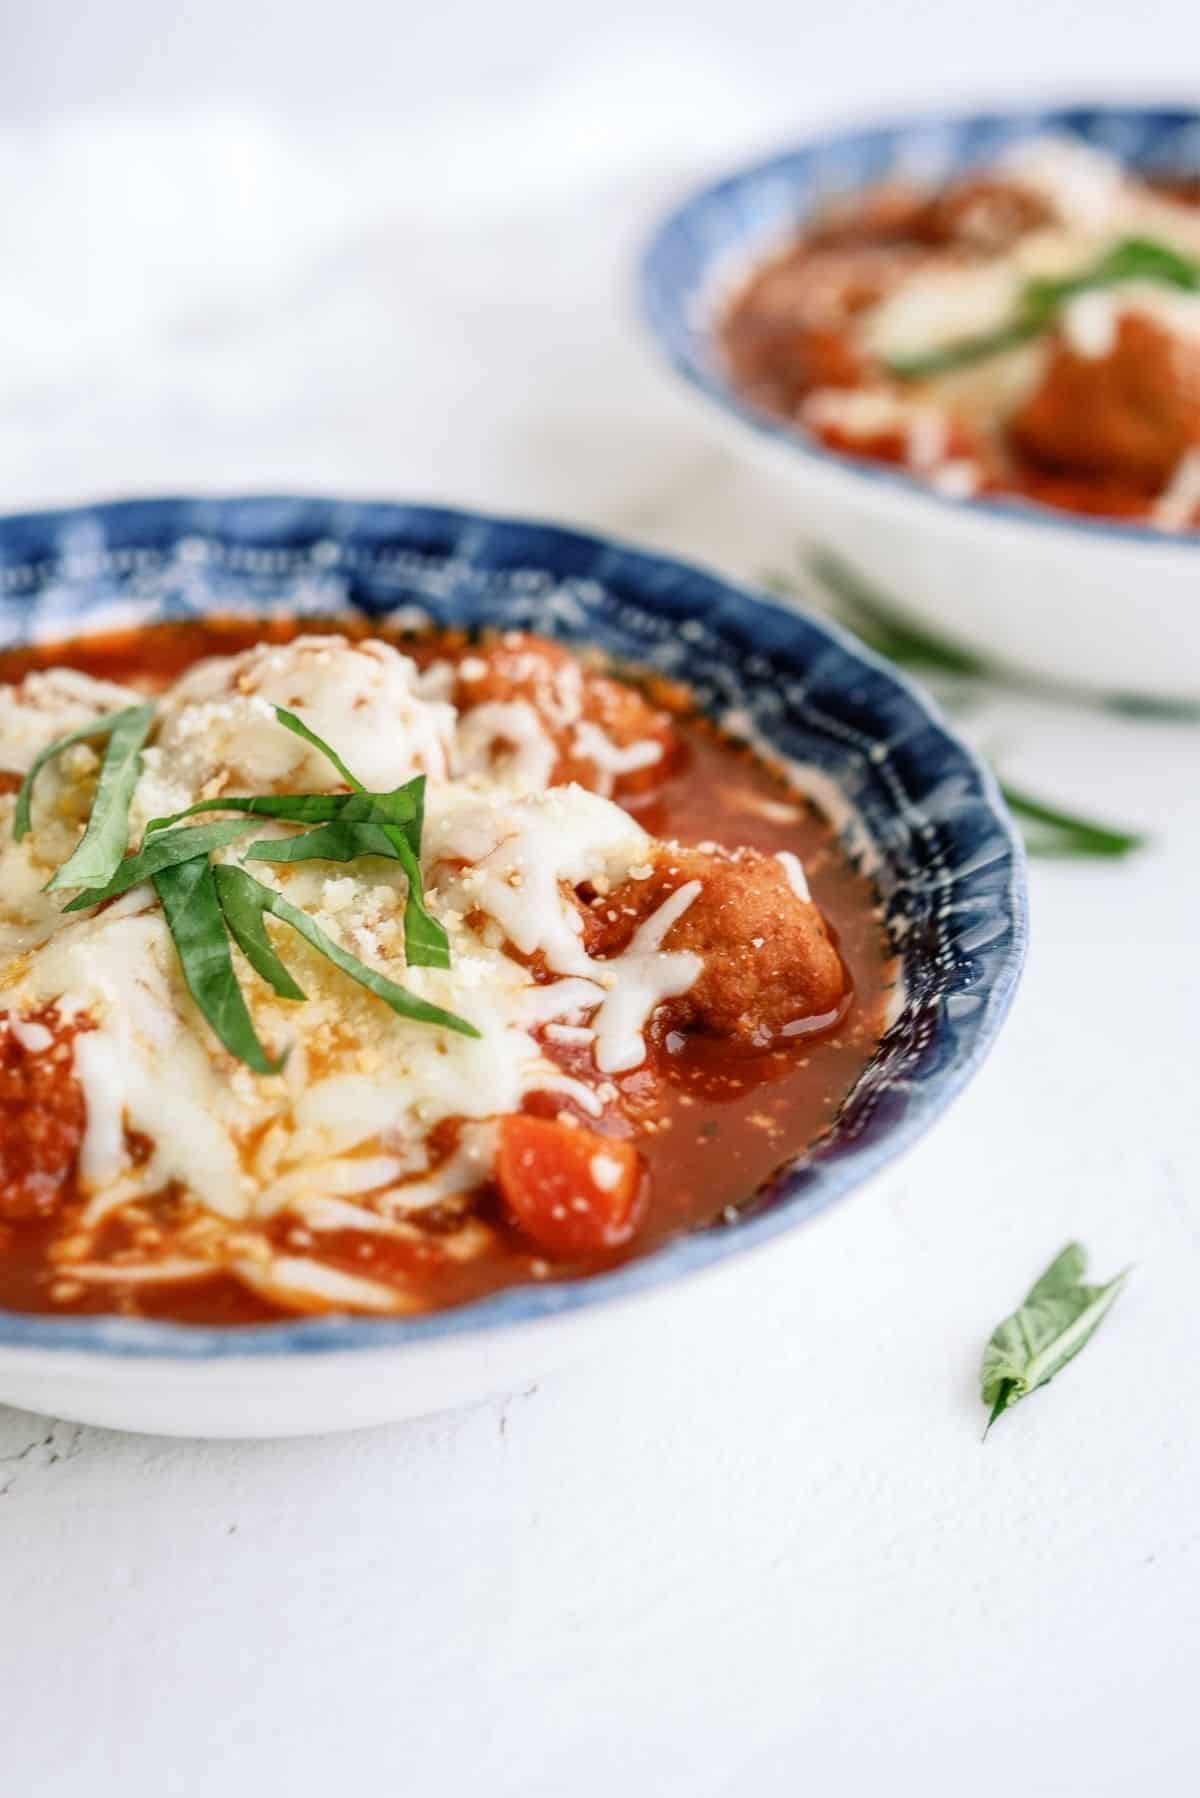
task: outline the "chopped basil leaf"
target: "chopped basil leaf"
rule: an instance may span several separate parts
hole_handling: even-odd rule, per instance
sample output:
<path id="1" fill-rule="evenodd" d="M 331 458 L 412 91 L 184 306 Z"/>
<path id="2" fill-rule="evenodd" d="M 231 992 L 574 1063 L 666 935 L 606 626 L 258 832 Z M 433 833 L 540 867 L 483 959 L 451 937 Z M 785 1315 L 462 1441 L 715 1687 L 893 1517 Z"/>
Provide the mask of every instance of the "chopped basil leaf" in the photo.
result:
<path id="1" fill-rule="evenodd" d="M 1085 1285 L 1086 1253 L 1077 1242 L 1064 1248 L 1026 1295 L 1023 1304 L 996 1328 L 985 1349 L 981 1373 L 981 1399 L 990 1409 L 985 1435 L 1002 1412 L 1049 1381 L 1084 1347 L 1115 1300 L 1127 1276 L 1128 1269 L 1103 1286 Z"/>
<path id="2" fill-rule="evenodd" d="M 951 371 L 1005 352 L 1043 333 L 1049 326 L 1050 319 L 1039 316 L 1011 321 L 993 330 L 956 339 L 931 350 L 885 359 L 884 366 L 888 373 L 900 380 L 911 380 Z"/>
<path id="3" fill-rule="evenodd" d="M 417 1021 L 438 1025 L 470 1037 L 479 1037 L 479 1031 L 464 1019 L 418 998 L 357 959 L 330 939 L 308 915 L 240 869 L 224 867 L 217 869 L 218 891 L 225 893 L 237 888 L 237 905 L 270 913 L 289 925 L 336 967 L 387 1004 L 398 1015 Z"/>
<path id="4" fill-rule="evenodd" d="M 139 852 L 124 859 L 105 887 L 87 889 L 80 893 L 63 908 L 65 912 L 78 911 L 112 898 L 153 877 L 160 870 L 225 847 L 251 827 L 242 820 L 227 820 L 210 824 L 160 832 L 143 845 Z"/>
<path id="5" fill-rule="evenodd" d="M 255 840 L 247 849 L 245 859 L 277 863 L 289 863 L 310 860 L 350 861 L 364 855 L 376 855 L 396 860 L 391 835 L 379 824 L 334 821 L 289 838 Z"/>
<path id="6" fill-rule="evenodd" d="M 1079 294 L 1138 279 L 1191 292 L 1200 291 L 1200 265 L 1166 245 L 1148 239 L 1125 238 L 1089 267 L 1062 278 L 1031 278 L 1020 291 L 1015 317 L 994 330 L 951 341 L 925 352 L 893 358 L 884 363 L 889 373 L 900 379 L 915 379 L 961 367 L 1005 351 L 1050 329 L 1064 304 Z"/>
<path id="7" fill-rule="evenodd" d="M 282 1068 L 284 1058 L 271 1059 L 258 1039 L 235 974 L 213 867 L 206 858 L 197 857 L 161 869 L 152 877 L 189 991 L 211 1028 L 227 1049 L 259 1074 L 276 1074 Z"/>
<path id="8" fill-rule="evenodd" d="M 14 838 L 20 842 L 31 828 L 31 804 L 33 787 L 38 775 L 46 764 L 64 750 L 78 743 L 111 733 L 131 717 L 139 717 L 152 708 L 135 707 L 102 717 L 78 728 L 56 739 L 39 753 L 24 778 L 18 791 L 13 830 Z"/>
<path id="9" fill-rule="evenodd" d="M 1119 829 L 1055 807 L 1022 790 L 1001 782 L 1001 793 L 1016 817 L 1043 828 L 1033 830 L 1023 829 L 1027 850 L 1031 855 L 1070 858 L 1096 858 L 1119 859 L 1144 847 L 1148 839 L 1144 834 Z"/>
<path id="10" fill-rule="evenodd" d="M 218 897 L 227 928 L 251 966 L 282 998 L 303 1002 L 306 995 L 284 965 L 274 948 L 266 931 L 263 907 L 258 898 L 262 886 L 236 867 L 219 865 L 214 870 Z"/>
<path id="11" fill-rule="evenodd" d="M 115 873 L 125 855 L 129 832 L 128 813 L 141 762 L 141 751 L 154 721 L 154 707 L 149 704 L 128 709 L 113 718 L 85 834 L 68 861 L 60 867 L 48 883 L 48 891 L 65 887 L 103 887 Z"/>
<path id="12" fill-rule="evenodd" d="M 348 794 L 323 794 L 228 796 L 200 801 L 177 813 L 151 820 L 146 829 L 147 836 L 201 813 L 233 811 L 295 823 L 316 823 L 345 818 L 349 820 L 369 817 L 374 806 L 386 801 L 393 816 L 407 825 L 420 816 L 419 806 L 411 791 L 415 783 L 410 782 L 390 793 L 377 795 L 355 792 Z"/>
<path id="13" fill-rule="evenodd" d="M 326 757 L 352 790 L 364 791 L 362 784 L 350 771 L 335 750 L 304 724 L 296 714 L 277 705 L 274 709 L 279 722 L 292 733 L 308 743 Z"/>
<path id="14" fill-rule="evenodd" d="M 346 795 L 256 795 L 252 796 L 227 796 L 199 801 L 174 814 L 152 819 L 146 826 L 145 837 L 171 827 L 199 814 L 227 811 L 234 811 L 253 816 L 265 816 L 297 822 L 312 822 L 337 816 L 339 807 L 345 800 Z"/>
<path id="15" fill-rule="evenodd" d="M 930 629 L 884 598 L 837 558 L 825 553 L 813 559 L 812 570 L 834 598 L 839 619 L 865 644 L 898 665 L 957 680 L 985 681 L 1002 686 L 1019 685 L 1008 671 L 989 664 L 985 658 Z M 1031 857 L 1067 859 L 1097 858 L 1118 859 L 1145 847 L 1149 839 L 1144 833 L 1122 829 L 1067 811 L 1001 780 L 1001 793 L 1021 826 L 1026 848 Z M 784 576 L 773 583 L 786 592 L 794 591 Z"/>
<path id="16" fill-rule="evenodd" d="M 317 827 L 291 839 L 254 841 L 246 851 L 246 859 L 280 864 L 315 859 L 345 862 L 366 855 L 379 855 L 400 861 L 407 875 L 408 887 L 405 910 L 405 956 L 411 965 L 450 967 L 449 942 L 443 926 L 429 913 L 424 900 L 420 868 L 406 829 L 375 822 L 335 822 Z"/>
<path id="17" fill-rule="evenodd" d="M 423 895 L 421 872 L 417 858 L 405 834 L 398 830 L 392 833 L 397 855 L 405 870 L 408 880 L 405 914 L 405 954 L 409 964 L 448 968 L 451 964 L 448 936 L 444 928 L 427 909 Z"/>
<path id="18" fill-rule="evenodd" d="M 448 936 L 439 922 L 430 914 L 424 902 L 419 857 L 423 823 L 425 775 L 417 776 L 405 786 L 386 794 L 370 795 L 337 753 L 294 714 L 278 706 L 275 713 L 283 726 L 322 752 L 357 795 L 374 802 L 364 821 L 381 826 L 395 859 L 401 861 L 409 882 L 405 913 L 405 950 L 409 964 L 449 967 L 451 961 Z M 255 843 L 250 853 L 257 859 L 274 859 L 257 853 L 263 846 Z M 360 852 L 388 853 L 374 849 Z M 334 859 L 352 859 L 344 854 Z"/>

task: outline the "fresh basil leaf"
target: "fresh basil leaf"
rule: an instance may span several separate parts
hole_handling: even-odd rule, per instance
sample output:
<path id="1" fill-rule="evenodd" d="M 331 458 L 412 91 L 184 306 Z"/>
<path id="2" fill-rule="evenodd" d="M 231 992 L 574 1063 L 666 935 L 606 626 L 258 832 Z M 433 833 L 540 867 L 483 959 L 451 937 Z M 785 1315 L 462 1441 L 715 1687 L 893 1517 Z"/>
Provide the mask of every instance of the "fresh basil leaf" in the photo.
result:
<path id="1" fill-rule="evenodd" d="M 1102 1287 L 1085 1284 L 1086 1253 L 1078 1243 L 1068 1244 L 1033 1285 L 1021 1306 L 996 1328 L 985 1349 L 981 1372 L 981 1399 L 990 1409 L 985 1435 L 1002 1412 L 1053 1378 L 1084 1347 L 1115 1300 L 1127 1276 L 1127 1269 Z"/>
<path id="2" fill-rule="evenodd" d="M 811 570 L 834 598 L 838 619 L 871 648 L 894 663 L 933 675 L 991 683 L 1000 686 L 1018 685 L 1008 671 L 993 666 L 976 653 L 912 620 L 907 613 L 884 598 L 835 556 L 823 552 L 811 559 Z M 1021 825 L 1026 848 L 1031 856 L 1061 859 L 1099 858 L 1118 859 L 1145 847 L 1149 839 L 1144 833 L 1126 830 L 1068 811 L 1001 780 L 1001 793 Z M 791 591 L 784 576 L 782 590 Z"/>
<path id="3" fill-rule="evenodd" d="M 885 360 L 884 365 L 888 373 L 900 380 L 913 380 L 951 371 L 1006 352 L 1041 334 L 1050 321 L 1039 318 L 1017 318 L 993 330 L 956 339 L 926 351 L 892 357 Z"/>
<path id="4" fill-rule="evenodd" d="M 405 914 L 405 958 L 410 964 L 449 968 L 451 961 L 448 936 L 443 926 L 428 910 L 423 896 L 421 870 L 417 858 L 406 836 L 398 830 L 392 833 L 398 858 L 404 867 L 408 881 Z"/>
<path id="5" fill-rule="evenodd" d="M 38 775 L 46 764 L 63 751 L 75 744 L 109 734 L 131 717 L 138 717 L 150 708 L 134 707 L 107 715 L 82 726 L 54 740 L 39 753 L 24 778 L 18 791 L 13 830 L 14 838 L 20 842 L 31 828 L 31 804 L 33 787 Z"/>
<path id="6" fill-rule="evenodd" d="M 200 801 L 177 813 L 151 820 L 146 827 L 145 837 L 177 824 L 197 814 L 230 811 L 299 824 L 324 822 L 341 819 L 351 821 L 370 818 L 377 806 L 386 801 L 390 815 L 410 828 L 413 819 L 419 817 L 418 803 L 410 791 L 416 783 L 410 782 L 392 792 L 376 795 L 366 793 L 230 796 Z"/>
<path id="7" fill-rule="evenodd" d="M 289 839 L 254 841 L 246 851 L 246 859 L 278 864 L 317 859 L 346 862 L 365 855 L 379 855 L 400 861 L 408 880 L 405 910 L 405 957 L 411 965 L 449 967 L 451 963 L 448 937 L 442 925 L 429 912 L 424 900 L 420 867 L 405 828 L 370 822 L 336 821 Z"/>
<path id="8" fill-rule="evenodd" d="M 1019 818 L 1044 828 L 1037 831 L 1024 831 L 1026 846 L 1031 855 L 1120 859 L 1144 847 L 1148 840 L 1144 834 L 1122 830 L 1056 807 L 1006 783 L 1001 783 L 1002 794 L 1009 807 Z"/>
<path id="9" fill-rule="evenodd" d="M 421 831 L 423 827 L 425 775 L 418 775 L 400 787 L 381 794 L 369 793 L 363 783 L 355 776 L 335 750 L 292 713 L 281 707 L 275 707 L 276 715 L 283 726 L 310 744 L 326 757 L 354 792 L 370 809 L 361 813 L 354 809 L 354 800 L 347 801 L 347 809 L 337 815 L 349 821 L 375 821 L 377 812 L 381 821 L 403 827 L 415 854 L 419 856 Z"/>
<path id="10" fill-rule="evenodd" d="M 144 834 L 146 838 L 200 814 L 232 811 L 254 816 L 278 818 L 299 823 L 313 822 L 336 817 L 344 795 L 264 795 L 260 796 L 229 796 L 199 801 L 174 814 L 154 818 L 148 823 Z"/>
<path id="11" fill-rule="evenodd" d="M 187 827 L 161 832 L 145 843 L 139 852 L 124 859 L 105 887 L 83 890 L 63 908 L 67 913 L 85 909 L 114 897 L 153 877 L 161 869 L 222 849 L 251 827 L 242 820 L 226 820 L 207 825 Z"/>
<path id="12" fill-rule="evenodd" d="M 237 867 L 219 865 L 213 868 L 218 897 L 227 928 L 250 965 L 282 998 L 302 1002 L 306 996 L 283 963 L 270 940 L 264 923 L 264 908 L 257 896 L 266 889 Z"/>
<path id="13" fill-rule="evenodd" d="M 239 887 L 239 900 L 247 906 L 252 904 L 284 921 L 336 967 L 387 1004 L 398 1015 L 417 1021 L 438 1025 L 470 1037 L 479 1037 L 479 1031 L 464 1019 L 418 998 L 360 961 L 329 938 L 309 916 L 291 904 L 279 894 L 256 881 L 243 870 L 226 868 L 217 870 L 222 888 Z"/>
<path id="14" fill-rule="evenodd" d="M 348 823 L 337 820 L 289 838 L 259 839 L 249 845 L 245 859 L 276 863 L 289 863 L 309 860 L 350 861 L 364 855 L 375 855 L 397 860 L 391 834 L 383 825 L 368 823 Z"/>
<path id="15" fill-rule="evenodd" d="M 127 849 L 129 807 L 141 765 L 141 751 L 154 721 L 154 707 L 149 704 L 128 709 L 113 718 L 89 818 L 84 836 L 73 853 L 47 884 L 47 891 L 68 887 L 103 887 L 119 867 Z"/>
<path id="16" fill-rule="evenodd" d="M 277 705 L 274 709 L 278 721 L 293 734 L 305 741 L 326 757 L 346 783 L 354 790 L 360 792 L 364 790 L 362 783 L 352 774 L 337 752 L 314 732 L 294 713 Z"/>
<path id="17" fill-rule="evenodd" d="M 213 867 L 207 859 L 198 857 L 159 869 L 152 879 L 177 951 L 186 984 L 203 1016 L 224 1046 L 259 1074 L 277 1074 L 286 1058 L 271 1059 L 257 1037 L 235 974 Z"/>
<path id="18" fill-rule="evenodd" d="M 363 785 L 336 752 L 293 713 L 276 706 L 276 716 L 285 727 L 320 751 L 356 793 L 376 801 L 369 820 L 380 823 L 409 879 L 405 913 L 405 954 L 410 965 L 450 966 L 449 936 L 425 906 L 419 861 L 421 834 L 423 826 L 425 779 L 423 774 L 391 793 L 368 796 Z M 251 855 L 262 846 L 255 844 Z M 351 859 L 344 854 L 335 859 Z M 259 855 L 255 859 L 272 859 Z"/>
<path id="19" fill-rule="evenodd" d="M 1063 278 L 1035 278 L 1027 282 L 1019 295 L 1015 317 L 994 330 L 951 341 L 925 352 L 890 359 L 884 365 L 898 379 L 915 379 L 961 367 L 1005 351 L 1050 329 L 1064 305 L 1077 295 L 1137 279 L 1193 292 L 1200 291 L 1200 265 L 1167 245 L 1148 239 L 1127 237 L 1089 266 Z"/>
<path id="20" fill-rule="evenodd" d="M 811 559 L 811 569 L 836 602 L 838 618 L 857 636 L 880 654 L 902 666 L 910 666 L 967 678 L 997 678 L 999 673 L 976 652 L 916 621 L 905 611 L 887 599 L 832 552 L 820 552 Z"/>

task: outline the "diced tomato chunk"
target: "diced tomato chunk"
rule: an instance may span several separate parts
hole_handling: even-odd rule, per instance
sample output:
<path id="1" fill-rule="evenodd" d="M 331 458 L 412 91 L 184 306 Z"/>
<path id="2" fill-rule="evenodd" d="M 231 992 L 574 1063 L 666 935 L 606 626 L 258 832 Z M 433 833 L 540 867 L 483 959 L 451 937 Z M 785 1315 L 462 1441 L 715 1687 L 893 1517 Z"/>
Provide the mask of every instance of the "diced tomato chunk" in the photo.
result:
<path id="1" fill-rule="evenodd" d="M 502 1199 L 514 1224 L 543 1250 L 557 1259 L 572 1259 L 621 1246 L 633 1237 L 640 1221 L 646 1184 L 641 1155 L 632 1143 L 599 1135 L 587 1129 L 533 1116 L 513 1115 L 500 1119 L 497 1178 Z"/>

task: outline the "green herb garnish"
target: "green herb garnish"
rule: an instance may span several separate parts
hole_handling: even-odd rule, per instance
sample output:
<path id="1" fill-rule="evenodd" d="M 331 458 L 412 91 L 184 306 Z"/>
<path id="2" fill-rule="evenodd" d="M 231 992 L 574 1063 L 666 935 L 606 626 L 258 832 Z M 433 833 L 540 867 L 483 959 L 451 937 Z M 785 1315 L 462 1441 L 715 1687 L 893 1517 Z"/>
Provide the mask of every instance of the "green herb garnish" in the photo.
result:
<path id="1" fill-rule="evenodd" d="M 40 772 L 49 761 L 76 744 L 107 735 L 110 740 L 104 759 L 88 833 L 99 805 L 107 771 L 108 775 L 107 807 L 114 815 L 124 782 L 128 782 L 121 818 L 122 825 L 127 828 L 128 804 L 137 775 L 137 758 L 148 734 L 153 715 L 153 707 L 147 705 L 128 708 L 92 721 L 56 739 L 38 754 L 18 789 L 13 828 L 14 840 L 21 841 L 31 829 L 31 807 L 33 787 Z M 119 854 L 124 852 L 125 838 L 122 834 Z M 132 745 L 132 776 L 128 772 Z M 118 747 L 113 755 L 114 741 Z M 84 847 L 82 841 L 76 854 Z"/>
<path id="2" fill-rule="evenodd" d="M 153 885 L 161 903 L 189 991 L 212 1030 L 229 1051 L 261 1075 L 277 1074 L 283 1066 L 283 1057 L 272 1059 L 259 1041 L 236 976 L 216 881 L 216 871 L 205 855 L 160 869 L 153 877 Z"/>
<path id="3" fill-rule="evenodd" d="M 161 870 L 208 854 L 225 847 L 250 828 L 249 824 L 239 819 L 161 832 L 146 840 L 139 852 L 122 860 L 113 876 L 103 887 L 85 889 L 64 907 L 65 913 L 84 909 L 116 896 L 145 881 L 152 880 Z"/>
<path id="4" fill-rule="evenodd" d="M 283 795 L 225 796 L 199 801 L 174 814 L 153 819 L 146 826 L 146 837 L 200 814 L 234 811 L 252 816 L 265 817 L 293 823 L 313 823 L 338 818 L 357 796 L 352 794 L 289 794 Z"/>
<path id="5" fill-rule="evenodd" d="M 112 720 L 88 823 L 83 837 L 68 861 L 61 866 L 48 884 L 48 891 L 70 886 L 103 886 L 119 867 L 127 846 L 129 806 L 141 766 L 141 751 L 153 724 L 154 708 L 149 704 L 127 709 Z"/>
<path id="6" fill-rule="evenodd" d="M 1144 847 L 1148 840 L 1144 834 L 1116 828 L 1061 809 L 1001 781 L 1001 791 L 1007 805 L 1021 822 L 1028 854 L 1039 857 L 1120 859 Z M 1026 828 L 1027 823 L 1040 828 Z"/>
<path id="7" fill-rule="evenodd" d="M 1020 1307 L 996 1328 L 985 1349 L 981 1372 L 981 1399 L 990 1408 L 985 1436 L 1001 1413 L 1053 1378 L 1084 1347 L 1115 1300 L 1127 1275 L 1127 1269 L 1102 1287 L 1084 1284 L 1087 1256 L 1079 1243 L 1068 1243 L 1031 1289 Z"/>
<path id="8" fill-rule="evenodd" d="M 335 751 L 292 713 L 280 707 L 274 708 L 281 724 L 324 754 L 359 799 L 371 802 L 362 816 L 351 807 L 340 814 L 341 825 L 361 823 L 370 827 L 369 842 L 386 844 L 387 848 L 353 849 L 354 835 L 344 838 L 345 851 L 328 859 L 348 860 L 358 853 L 385 853 L 402 862 L 408 885 L 405 912 L 405 946 L 408 963 L 446 968 L 451 964 L 447 933 L 425 906 L 418 857 L 423 822 L 425 777 L 421 775 L 393 792 L 372 796 Z M 265 853 L 276 846 L 256 842 L 250 849 L 250 858 L 263 860 L 304 859 L 300 853 L 284 856 Z M 335 830 L 322 835 L 322 842 L 339 841 Z"/>
<path id="9" fill-rule="evenodd" d="M 260 884 L 247 876 L 238 877 L 240 870 L 222 865 L 216 871 L 217 892 L 226 927 L 251 967 L 282 998 L 302 1002 L 306 995 L 284 964 L 272 944 L 265 925 L 265 906 L 259 902 Z"/>
<path id="10" fill-rule="evenodd" d="M 834 599 L 839 620 L 874 651 L 899 665 L 931 676 L 945 676 L 963 684 L 973 681 L 1041 690 L 1038 682 L 1023 683 L 976 653 L 910 619 L 903 610 L 887 602 L 836 557 L 824 553 L 812 558 L 812 570 Z M 1000 779 L 1001 793 L 1020 825 L 1028 854 L 1041 858 L 1074 859 L 1091 858 L 1118 859 L 1144 848 L 1150 839 L 1143 833 L 1119 828 L 1061 808 Z M 786 592 L 790 589 L 785 576 L 771 583 Z"/>
<path id="11" fill-rule="evenodd" d="M 1030 279 L 1021 289 L 1013 318 L 991 331 L 960 338 L 924 352 L 887 359 L 885 369 L 899 380 L 918 379 L 966 366 L 1004 352 L 1049 330 L 1065 304 L 1077 295 L 1138 279 L 1191 292 L 1200 291 L 1200 265 L 1168 246 L 1150 239 L 1125 238 L 1089 267 L 1067 277 Z"/>
<path id="12" fill-rule="evenodd" d="M 59 738 L 37 757 L 19 791 L 13 833 L 19 841 L 31 828 L 31 794 L 37 775 L 50 758 L 77 742 L 108 735 L 89 822 L 77 849 L 48 885 L 81 889 L 64 909 L 74 913 L 149 881 L 154 885 L 192 997 L 221 1042 L 259 1074 L 277 1073 L 284 1063 L 271 1057 L 258 1039 L 232 964 L 231 937 L 256 972 L 283 998 L 300 1002 L 306 995 L 282 962 L 267 933 L 267 913 L 286 923 L 343 973 L 386 1003 L 398 1015 L 477 1038 L 480 1032 L 466 1020 L 412 995 L 338 946 L 305 913 L 237 867 L 213 865 L 209 858 L 249 830 L 250 816 L 315 826 L 298 837 L 256 841 L 249 851 L 256 859 L 283 862 L 317 858 L 344 861 L 375 853 L 400 862 L 407 878 L 404 939 L 410 965 L 450 966 L 447 934 L 425 906 L 419 858 L 424 812 L 424 775 L 386 793 L 369 793 L 336 753 L 293 714 L 276 707 L 279 723 L 320 750 L 352 789 L 348 794 L 248 795 L 204 800 L 147 825 L 139 851 L 127 856 L 130 802 L 155 711 L 147 705 L 125 709 Z M 206 825 L 185 823 L 199 813 L 238 813 Z"/>
<path id="13" fill-rule="evenodd" d="M 255 942 L 260 957 L 266 930 L 262 928 L 262 913 L 269 913 L 286 923 L 345 974 L 379 998 L 401 1017 L 441 1026 L 476 1039 L 481 1033 L 464 1019 L 415 997 L 335 944 L 308 915 L 237 867 L 219 865 L 213 870 L 222 909 L 240 943 L 244 935 Z M 273 975 L 266 976 L 278 990 L 277 977 L 281 962 Z M 258 932 L 250 920 L 256 912 Z M 273 961 L 278 962 L 268 944 Z"/>

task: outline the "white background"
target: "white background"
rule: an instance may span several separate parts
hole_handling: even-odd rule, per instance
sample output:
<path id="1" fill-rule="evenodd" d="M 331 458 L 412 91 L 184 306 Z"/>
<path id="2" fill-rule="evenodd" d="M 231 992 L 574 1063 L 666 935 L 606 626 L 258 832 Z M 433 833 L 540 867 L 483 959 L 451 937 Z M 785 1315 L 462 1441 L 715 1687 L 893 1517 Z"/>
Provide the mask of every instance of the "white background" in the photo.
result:
<path id="1" fill-rule="evenodd" d="M 945 1122 L 897 1168 L 810 1229 L 693 1290 L 669 1318 L 635 1312 L 594 1360 L 474 1411 L 340 1440 L 223 1446 L 123 1438 L 0 1409 L 0 1780 L 40 1798 L 346 1791 L 509 1795 L 926 1794 L 934 1798 L 1193 1792 L 1199 1746 L 1194 1664 L 1200 1592 L 1196 1411 L 1200 1250 L 1196 1060 L 1200 731 L 997 699 L 969 723 L 1016 779 L 1153 831 L 1153 847 L 1128 865 L 1036 864 L 1029 974 L 994 1058 Z M 785 4 L 550 6 L 253 5 L 78 7 L 9 8 L 0 59 L 0 505 L 11 507 L 154 488 L 292 487 L 444 498 L 579 518 L 718 561 L 750 578 L 795 561 L 803 524 L 703 440 L 643 359 L 627 311 L 628 258 L 657 206 L 713 167 L 815 121 L 934 100 L 1172 91 L 1200 69 L 1200 30 L 1190 4 Z M 975 1368 L 987 1332 L 1069 1236 L 1085 1240 L 1101 1277 L 1135 1262 L 1129 1288 L 1085 1357 L 981 1443 Z"/>

